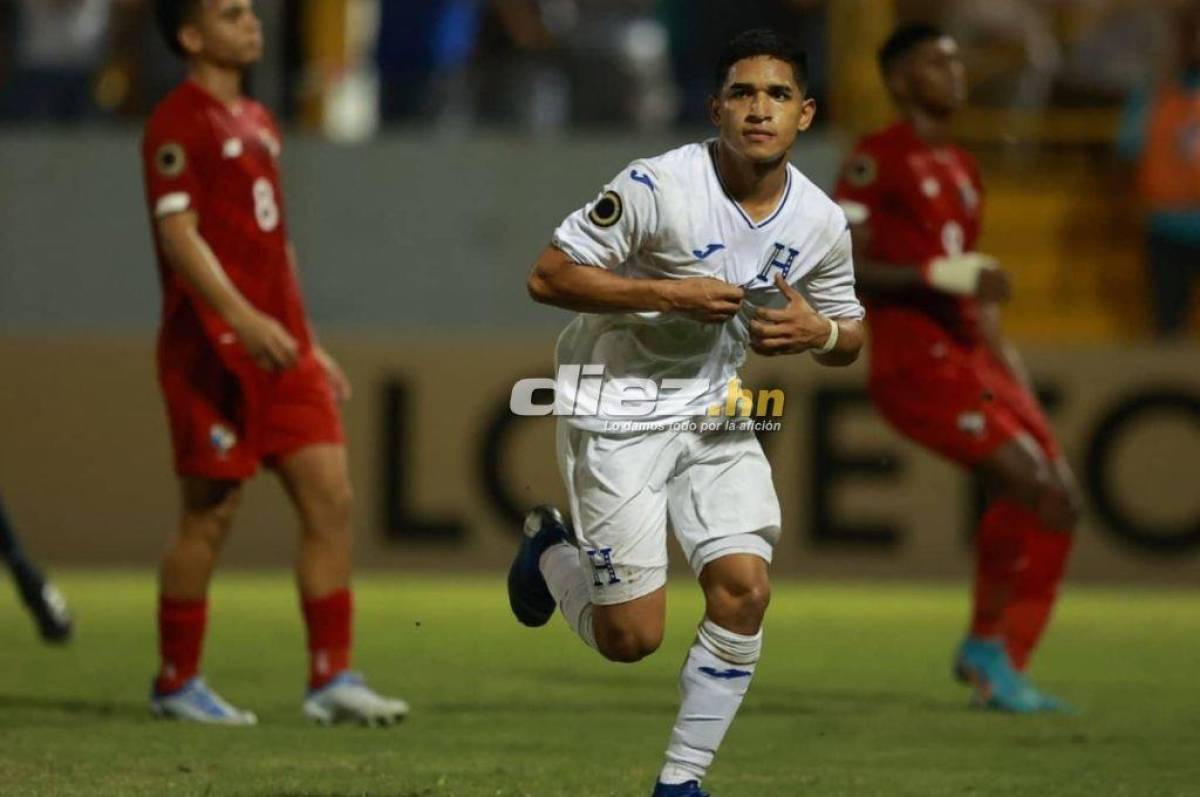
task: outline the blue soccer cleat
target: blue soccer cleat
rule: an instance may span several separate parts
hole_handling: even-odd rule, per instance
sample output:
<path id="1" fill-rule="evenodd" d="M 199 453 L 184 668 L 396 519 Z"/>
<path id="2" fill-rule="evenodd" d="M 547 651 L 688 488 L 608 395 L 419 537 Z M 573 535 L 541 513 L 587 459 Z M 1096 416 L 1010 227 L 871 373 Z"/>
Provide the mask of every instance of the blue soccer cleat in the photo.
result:
<path id="1" fill-rule="evenodd" d="M 1017 713 L 1034 713 L 1042 710 L 1043 696 L 1038 693 L 1013 666 L 1001 641 L 968 636 L 959 648 L 955 662 L 955 674 L 959 680 L 972 684 L 975 690 L 973 704 L 981 708 Z"/>
<path id="2" fill-rule="evenodd" d="M 538 627 L 546 624 L 554 614 L 556 603 L 547 586 L 539 566 L 541 556 L 550 547 L 557 544 L 570 544 L 571 535 L 561 514 L 555 507 L 542 505 L 533 509 L 526 515 L 522 540 L 508 573 L 507 586 L 511 611 L 521 623 L 530 627 Z"/>
<path id="3" fill-rule="evenodd" d="M 237 726 L 251 726 L 257 724 L 257 718 L 253 713 L 235 708 L 210 688 L 201 677 L 194 677 L 177 690 L 167 693 L 152 691 L 150 703 L 151 712 L 160 717 L 206 724 Z"/>
<path id="4" fill-rule="evenodd" d="M 652 797 L 709 797 L 708 793 L 701 790 L 698 781 L 694 780 L 679 784 L 665 784 L 657 782 Z"/>
<path id="5" fill-rule="evenodd" d="M 1067 715 L 1075 715 L 1079 713 L 1078 709 L 1069 703 L 1052 695 L 1047 694 L 1039 688 L 1033 687 L 1038 696 L 1038 711 L 1045 713 L 1055 713 Z"/>

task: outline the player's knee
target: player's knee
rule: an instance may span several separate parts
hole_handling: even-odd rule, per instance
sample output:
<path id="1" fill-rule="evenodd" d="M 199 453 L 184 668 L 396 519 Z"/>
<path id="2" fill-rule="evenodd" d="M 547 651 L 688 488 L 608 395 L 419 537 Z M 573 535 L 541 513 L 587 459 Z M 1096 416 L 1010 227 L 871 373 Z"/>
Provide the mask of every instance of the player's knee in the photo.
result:
<path id="1" fill-rule="evenodd" d="M 184 486 L 184 504 L 179 533 L 179 540 L 185 544 L 201 545 L 211 550 L 214 554 L 220 551 L 232 528 L 241 498 L 241 491 L 235 483 L 213 482 L 194 482 Z"/>
<path id="2" fill-rule="evenodd" d="M 325 488 L 306 502 L 305 511 L 307 518 L 306 526 L 309 533 L 329 537 L 340 537 L 349 533 L 351 515 L 353 510 L 354 498 L 352 489 L 348 482 Z"/>
<path id="3" fill-rule="evenodd" d="M 715 585 L 707 591 L 706 612 L 708 617 L 722 627 L 744 633 L 753 633 L 757 631 L 765 615 L 771 596 L 769 581 L 763 577 L 743 580 L 727 580 Z"/>
<path id="4" fill-rule="evenodd" d="M 180 525 L 178 541 L 185 546 L 199 546 L 207 550 L 214 556 L 220 552 L 231 531 L 233 522 L 233 512 L 223 509 L 203 512 L 192 512 L 186 513 Z"/>
<path id="5" fill-rule="evenodd" d="M 1082 500 L 1077 489 L 1068 485 L 1052 482 L 1043 488 L 1037 504 L 1037 511 L 1040 519 L 1044 524 L 1057 531 L 1068 533 L 1074 532 L 1079 524 L 1082 507 Z"/>
<path id="6" fill-rule="evenodd" d="M 619 663 L 632 663 L 642 660 L 656 651 L 662 643 L 663 631 L 661 627 L 656 628 L 627 625 L 602 624 L 595 627 L 597 647 L 605 658 Z"/>

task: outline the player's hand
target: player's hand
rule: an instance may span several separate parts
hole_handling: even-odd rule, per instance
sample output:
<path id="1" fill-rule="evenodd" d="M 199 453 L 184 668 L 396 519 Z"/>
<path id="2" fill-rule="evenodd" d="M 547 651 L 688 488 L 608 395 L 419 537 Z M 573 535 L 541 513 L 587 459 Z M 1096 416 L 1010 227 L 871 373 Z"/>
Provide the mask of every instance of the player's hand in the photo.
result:
<path id="1" fill-rule="evenodd" d="M 705 323 L 723 323 L 737 314 L 741 307 L 744 296 L 744 289 L 721 280 L 707 277 L 696 277 L 672 281 L 666 284 L 668 301 L 673 311 Z"/>
<path id="2" fill-rule="evenodd" d="M 830 338 L 830 321 L 814 310 L 800 293 L 793 288 L 781 275 L 777 274 L 775 283 L 788 302 L 786 307 L 779 309 L 758 309 L 750 325 L 750 346 L 756 353 L 768 356 L 799 353 L 823 347 Z"/>
<path id="3" fill-rule="evenodd" d="M 251 308 L 244 316 L 230 322 L 240 342 L 255 363 L 265 371 L 277 371 L 292 367 L 298 360 L 300 349 L 299 344 L 291 334 L 272 317 Z"/>
<path id="4" fill-rule="evenodd" d="M 997 267 L 984 269 L 979 275 L 979 280 L 976 287 L 975 296 L 979 301 L 987 303 L 1002 303 L 1008 301 L 1012 292 L 1011 279 L 1005 271 Z"/>
<path id="5" fill-rule="evenodd" d="M 344 371 L 333 357 L 320 346 L 315 346 L 314 351 L 315 357 L 324 370 L 332 388 L 335 398 L 339 402 L 344 402 L 350 400 L 353 394 L 352 386 Z"/>

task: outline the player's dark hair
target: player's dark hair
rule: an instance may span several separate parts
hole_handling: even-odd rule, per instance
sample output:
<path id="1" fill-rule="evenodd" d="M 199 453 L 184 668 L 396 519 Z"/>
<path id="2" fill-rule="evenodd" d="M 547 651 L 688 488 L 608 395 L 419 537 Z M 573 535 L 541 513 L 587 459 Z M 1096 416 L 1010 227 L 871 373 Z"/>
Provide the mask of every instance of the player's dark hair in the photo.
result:
<path id="1" fill-rule="evenodd" d="M 902 59 L 918 46 L 929 41 L 943 38 L 946 34 L 944 30 L 935 24 L 923 22 L 915 22 L 901 25 L 894 30 L 879 49 L 877 55 L 878 64 L 882 73 L 886 74 Z"/>
<path id="2" fill-rule="evenodd" d="M 166 44 L 176 55 L 185 56 L 186 54 L 179 40 L 179 30 L 192 19 L 200 4 L 201 0 L 155 0 L 155 15 L 158 29 Z"/>
<path id="3" fill-rule="evenodd" d="M 715 86 L 718 91 L 723 85 L 732 66 L 742 60 L 753 57 L 766 56 L 787 62 L 792 65 L 796 82 L 802 92 L 806 91 L 808 79 L 808 66 L 806 53 L 794 42 L 785 36 L 771 29 L 759 28 L 746 31 L 736 36 L 727 43 L 718 60 L 715 71 Z"/>

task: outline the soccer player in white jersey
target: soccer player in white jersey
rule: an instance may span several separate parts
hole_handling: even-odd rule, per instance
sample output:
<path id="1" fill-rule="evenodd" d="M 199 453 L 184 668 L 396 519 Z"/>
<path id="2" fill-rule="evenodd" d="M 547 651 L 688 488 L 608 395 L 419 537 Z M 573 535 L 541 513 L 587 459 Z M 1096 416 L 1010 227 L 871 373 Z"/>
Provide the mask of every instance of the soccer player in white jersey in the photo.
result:
<path id="1" fill-rule="evenodd" d="M 826 366 L 849 365 L 862 348 L 862 308 L 855 296 L 849 235 L 843 211 L 788 162 L 788 150 L 813 119 L 816 104 L 805 96 L 805 56 L 772 31 L 755 30 L 734 38 L 720 58 L 710 112 L 719 137 L 626 166 L 593 202 L 565 219 L 535 263 L 527 287 L 536 301 L 580 312 L 558 340 L 558 459 L 569 494 L 574 530 L 550 506 L 532 510 L 509 576 L 510 605 L 520 622 L 533 627 L 547 623 L 557 607 L 583 641 L 614 662 L 637 662 L 660 646 L 664 629 L 668 523 L 673 529 L 706 596 L 706 610 L 681 674 L 682 701 L 654 796 L 699 797 L 701 783 L 750 683 L 762 646 L 762 621 L 769 599 L 768 567 L 780 530 L 780 512 L 769 465 L 752 431 L 741 424 L 713 423 L 707 409 L 723 401 L 748 348 L 766 356 L 810 352 Z"/>

